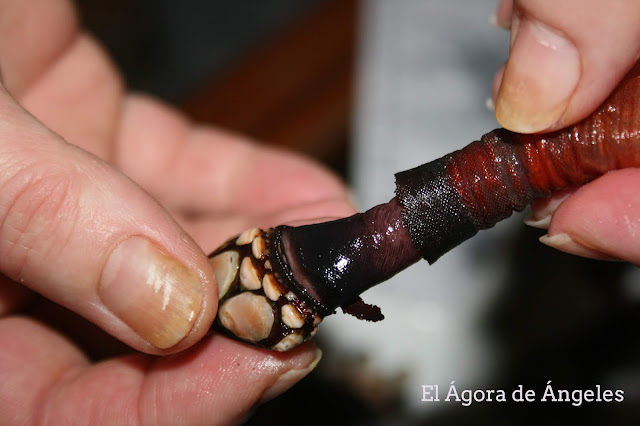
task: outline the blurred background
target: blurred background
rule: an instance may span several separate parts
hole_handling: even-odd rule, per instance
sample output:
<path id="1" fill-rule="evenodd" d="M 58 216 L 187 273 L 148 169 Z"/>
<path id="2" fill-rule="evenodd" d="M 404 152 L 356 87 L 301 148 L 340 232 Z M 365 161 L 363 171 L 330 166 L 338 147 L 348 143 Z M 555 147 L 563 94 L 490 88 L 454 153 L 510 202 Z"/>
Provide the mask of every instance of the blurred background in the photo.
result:
<path id="1" fill-rule="evenodd" d="M 156 94 L 198 120 L 244 133 L 263 142 L 299 151 L 326 164 L 349 182 L 362 209 L 390 200 L 394 192 L 393 174 L 456 150 L 498 125 L 485 105 L 494 72 L 506 58 L 509 34 L 488 24 L 497 0 L 452 1 L 440 0 L 247 0 L 238 3 L 224 0 L 111 0 L 76 0 L 88 30 L 104 43 L 123 72 L 130 88 Z M 640 275 L 635 267 L 619 263 L 596 262 L 558 253 L 536 241 L 543 232 L 522 226 L 522 215 L 517 215 L 491 230 L 485 231 L 430 266 L 424 262 L 364 294 L 365 301 L 380 305 L 387 319 L 374 325 L 340 314 L 327 318 L 317 340 L 325 355 L 317 370 L 284 395 L 256 409 L 246 423 L 250 425 L 296 425 L 300 424 L 401 425 L 536 425 L 550 419 L 588 425 L 638 424 L 640 417 Z M 443 400 L 453 380 L 458 389 L 504 389 L 508 394 L 519 385 L 536 392 L 538 402 L 550 379 L 555 390 L 623 389 L 624 403 L 584 403 L 577 408 L 569 402 L 501 403 L 474 403 L 469 407 Z M 423 402 L 422 385 L 439 385 L 441 402 Z"/>

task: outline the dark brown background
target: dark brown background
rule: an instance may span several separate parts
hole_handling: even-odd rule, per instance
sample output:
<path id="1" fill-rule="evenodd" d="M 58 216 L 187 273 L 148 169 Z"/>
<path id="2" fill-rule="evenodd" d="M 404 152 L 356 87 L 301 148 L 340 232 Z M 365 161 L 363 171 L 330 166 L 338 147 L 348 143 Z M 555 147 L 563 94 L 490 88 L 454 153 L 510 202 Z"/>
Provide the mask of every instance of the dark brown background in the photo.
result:
<path id="1" fill-rule="evenodd" d="M 348 159 L 354 87 L 359 4 L 357 0 L 186 0 L 76 0 L 88 29 L 104 43 L 124 73 L 129 88 L 153 93 L 179 107 L 196 119 L 251 135 L 264 143 L 287 147 L 313 156 L 345 176 Z M 626 383 L 624 404 L 588 404 L 578 408 L 565 404 L 476 404 L 467 408 L 454 404 L 424 416 L 406 411 L 403 405 L 403 380 L 410 371 L 389 378 L 367 368 L 367 354 L 345 360 L 320 341 L 325 357 L 317 370 L 292 390 L 257 409 L 247 421 L 247 425 L 404 424 L 458 425 L 621 424 L 639 424 L 640 378 L 640 296 L 630 297 L 627 264 L 591 261 L 553 252 L 536 242 L 540 232 L 525 228 L 507 241 L 505 250 L 479 253 L 478 262 L 485 256 L 502 255 L 508 257 L 504 290 L 477 328 L 491 339 L 500 355 L 492 389 L 515 389 L 519 384 L 542 395 L 546 381 L 553 378 L 556 389 L 592 389 L 595 383 Z M 420 388 L 411 395 L 420 398 Z"/>

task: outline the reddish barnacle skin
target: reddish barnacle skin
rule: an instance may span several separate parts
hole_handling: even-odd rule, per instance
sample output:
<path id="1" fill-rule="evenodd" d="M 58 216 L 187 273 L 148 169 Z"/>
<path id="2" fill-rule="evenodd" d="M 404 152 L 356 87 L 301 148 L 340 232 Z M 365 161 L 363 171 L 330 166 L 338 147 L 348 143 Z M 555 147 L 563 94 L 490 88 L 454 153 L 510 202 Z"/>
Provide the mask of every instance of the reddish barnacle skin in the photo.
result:
<path id="1" fill-rule="evenodd" d="M 496 129 L 462 149 L 414 169 L 396 174 L 396 195 L 403 207 L 402 218 L 423 258 L 432 263 L 442 255 L 482 229 L 487 229 L 516 211 L 522 211 L 533 199 L 549 196 L 552 192 L 584 184 L 610 170 L 640 166 L 640 68 L 637 64 L 615 91 L 591 116 L 571 127 L 547 134 L 523 135 L 503 129 Z"/>
<path id="2" fill-rule="evenodd" d="M 313 337 L 322 318 L 339 308 L 360 318 L 376 321 L 383 318 L 378 308 L 367 305 L 358 297 L 361 293 L 423 258 L 432 263 L 442 255 L 478 232 L 523 209 L 534 199 L 549 196 L 552 192 L 584 184 L 610 170 L 640 166 L 640 67 L 636 66 L 598 110 L 581 122 L 568 128 L 548 134 L 522 135 L 498 128 L 464 148 L 431 162 L 396 175 L 396 196 L 389 203 L 374 207 L 366 212 L 335 221 L 299 227 L 282 226 L 266 231 L 251 228 L 230 241 L 210 255 L 219 286 L 221 315 L 216 319 L 215 327 L 231 336 L 247 342 L 279 351 L 288 350 Z"/>

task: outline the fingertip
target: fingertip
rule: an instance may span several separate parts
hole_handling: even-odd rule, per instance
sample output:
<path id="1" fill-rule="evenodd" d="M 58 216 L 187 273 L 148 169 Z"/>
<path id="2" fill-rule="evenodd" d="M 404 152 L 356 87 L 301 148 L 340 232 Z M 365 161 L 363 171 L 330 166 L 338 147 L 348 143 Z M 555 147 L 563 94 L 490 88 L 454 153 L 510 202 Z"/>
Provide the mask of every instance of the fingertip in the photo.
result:
<path id="1" fill-rule="evenodd" d="M 313 351 L 309 348 L 305 348 L 298 356 L 298 365 L 294 368 L 292 368 L 277 377 L 275 381 L 265 391 L 259 401 L 259 403 L 263 403 L 272 399 L 280 395 L 289 389 L 305 377 L 315 369 L 322 358 L 322 351 L 315 346 Z"/>
<path id="2" fill-rule="evenodd" d="M 175 352 L 190 346 L 206 333 L 215 315 L 215 278 L 205 254 L 157 203 L 128 179 L 97 158 L 65 142 L 33 120 L 12 101 L 7 100 L 6 105 L 15 110 L 17 119 L 3 129 L 4 142 L 0 148 L 5 154 L 2 158 L 5 172 L 2 178 L 3 194 L 1 208 L 6 226 L 2 228 L 0 250 L 3 255 L 0 264 L 5 275 L 84 317 L 134 349 L 155 354 Z M 118 255 L 118 262 L 109 257 L 122 243 L 139 237 L 158 248 L 154 257 L 138 243 L 138 250 L 128 249 Z M 15 140 L 28 140 L 29 144 L 15 144 Z M 100 275 L 106 271 L 110 281 Z"/>
<path id="3" fill-rule="evenodd" d="M 98 289 L 98 294 L 103 304 L 114 314 L 128 325 L 140 336 L 156 348 L 167 349 L 176 345 L 185 338 L 192 329 L 201 311 L 204 297 L 203 285 L 199 276 L 179 261 L 168 256 L 152 242 L 143 237 L 133 236 L 118 244 L 109 256 L 102 272 Z"/>
<path id="4" fill-rule="evenodd" d="M 540 218 L 536 218 L 533 214 L 526 217 L 523 221 L 525 225 L 535 228 L 539 229 L 543 229 L 545 230 L 549 228 L 551 220 L 551 216 L 547 216 Z"/>
<path id="5" fill-rule="evenodd" d="M 566 252 L 592 258 L 610 260 L 621 259 L 640 265 L 640 214 L 640 199 L 637 195 L 640 191 L 640 169 L 624 169 L 611 172 L 578 189 L 557 208 L 551 221 L 548 234 L 552 238 L 557 235 L 566 235 L 553 239 L 545 238 L 545 243 Z"/>
<path id="6" fill-rule="evenodd" d="M 547 198 L 538 199 L 531 201 L 531 213 L 524 221 L 525 224 L 532 227 L 542 229 L 548 229 L 550 225 L 553 215 L 560 205 L 575 192 L 575 188 L 555 192 Z"/>
<path id="7" fill-rule="evenodd" d="M 504 64 L 497 70 L 494 76 L 492 84 L 491 93 L 491 98 L 493 105 L 493 109 L 495 112 L 495 103 L 497 99 L 501 84 L 504 76 L 504 72 L 506 64 Z"/>
<path id="8" fill-rule="evenodd" d="M 579 82 L 581 70 L 580 56 L 577 48 L 563 33 L 543 23 L 526 16 L 514 18 L 512 33 L 513 40 L 509 58 L 505 67 L 496 99 L 496 118 L 503 127 L 519 133 L 534 133 L 553 128 L 562 118 L 569 104 L 570 99 Z"/>
<path id="9" fill-rule="evenodd" d="M 498 5 L 494 14 L 491 14 L 490 21 L 494 26 L 505 29 L 510 29 L 511 25 L 513 6 L 513 0 L 501 0 Z"/>
<path id="10" fill-rule="evenodd" d="M 640 48 L 640 28 L 636 24 L 640 16 L 640 2 L 619 2 L 611 4 L 595 0 L 572 0 L 561 2 L 550 0 L 521 0 L 512 5 L 511 46 L 509 57 L 496 103 L 496 118 L 503 127 L 521 133 L 536 133 L 557 130 L 575 123 L 592 113 L 606 98 L 638 59 Z"/>

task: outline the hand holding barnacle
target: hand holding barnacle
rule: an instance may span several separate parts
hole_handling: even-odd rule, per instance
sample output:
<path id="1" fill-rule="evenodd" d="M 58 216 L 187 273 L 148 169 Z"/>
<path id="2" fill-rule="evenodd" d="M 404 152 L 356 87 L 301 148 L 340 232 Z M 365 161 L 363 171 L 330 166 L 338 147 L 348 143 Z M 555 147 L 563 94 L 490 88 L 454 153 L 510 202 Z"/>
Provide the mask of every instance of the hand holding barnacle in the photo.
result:
<path id="1" fill-rule="evenodd" d="M 297 227 L 281 226 L 268 230 L 250 229 L 233 238 L 209 256 L 216 273 L 221 301 L 216 325 L 218 329 L 241 340 L 278 351 L 286 351 L 314 336 L 321 319 L 339 308 L 362 319 L 377 321 L 383 318 L 379 308 L 363 303 L 360 294 L 423 258 L 431 263 L 481 230 L 490 228 L 516 211 L 521 211 L 534 200 L 545 199 L 555 193 L 584 185 L 612 170 L 640 167 L 640 62 L 594 113 L 575 125 L 553 132 L 538 134 L 520 134 L 502 128 L 491 131 L 462 149 L 426 164 L 396 174 L 396 195 L 391 201 L 350 217 L 329 222 Z M 606 245 L 599 254 L 600 241 L 591 246 L 574 241 L 568 234 L 560 234 L 560 245 L 557 237 L 546 237 L 543 241 L 587 256 L 606 257 Z M 635 231 L 626 238 L 633 240 Z M 627 192 L 624 203 L 629 204 Z"/>
<path id="2" fill-rule="evenodd" d="M 99 47 L 80 31 L 70 3 L 64 0 L 7 0 L 0 3 L 0 67 L 2 83 L 0 90 L 0 209 L 2 220 L 0 231 L 0 384 L 0 423 L 174 423 L 182 422 L 227 424 L 238 420 L 258 401 L 284 391 L 316 365 L 315 348 L 304 344 L 286 354 L 271 352 L 235 342 L 216 333 L 192 346 L 205 335 L 216 313 L 217 296 L 211 266 L 199 248 L 167 212 L 208 251 L 232 234 L 255 226 L 267 228 L 301 219 L 339 217 L 353 213 L 343 187 L 325 172 L 295 157 L 261 149 L 230 135 L 194 127 L 170 109 L 147 98 L 123 94 L 121 81 Z M 285 262 L 280 278 L 294 271 L 298 288 L 292 299 L 286 286 L 272 285 L 267 273 L 283 265 L 267 264 L 254 237 L 248 245 L 233 239 L 227 248 L 237 251 L 239 270 L 249 252 L 258 265 L 244 267 L 245 284 L 232 278 L 223 297 L 231 298 L 239 291 L 257 291 L 257 275 L 269 304 L 275 301 L 288 335 L 312 336 L 316 314 L 306 316 L 302 303 L 322 313 L 340 305 L 360 318 L 379 319 L 379 312 L 348 294 L 341 294 L 342 275 L 332 274 L 333 291 L 314 291 L 301 263 Z M 309 247 L 302 253 L 328 253 L 326 244 L 342 241 L 341 253 L 355 254 L 361 242 L 374 249 L 391 225 L 390 243 L 407 241 L 401 227 L 394 227 L 398 204 L 374 211 L 384 228 L 354 226 L 355 235 L 338 233 L 322 226 L 305 229 L 301 235 L 279 227 L 275 241 L 266 234 L 264 250 L 274 241 Z M 556 213 L 593 221 L 584 205 L 603 205 L 604 194 L 610 190 L 638 192 L 630 169 L 594 182 L 581 202 Z M 640 263 L 637 247 L 629 233 L 618 233 L 622 226 L 614 226 L 588 245 L 613 256 Z M 382 257 L 382 263 L 371 265 L 370 278 L 377 279 L 417 254 L 410 249 L 408 255 Z M 608 205 L 609 216 L 637 220 L 637 203 Z M 70 312 L 78 314 L 129 346 L 104 354 L 111 339 Z M 345 271 L 351 257 L 336 256 L 326 272 Z M 364 279 L 355 290 L 359 292 L 375 282 Z M 258 332 L 263 334 L 266 315 L 259 317 Z M 627 60 L 623 66 L 612 66 L 618 74 L 626 71 Z M 124 172 L 148 193 L 120 174 Z M 291 307 L 303 313 L 301 322 Z M 262 335 L 242 335 L 254 341 Z M 235 321 L 234 308 L 226 312 Z M 148 194 L 164 204 L 162 209 Z M 583 26 L 593 35 L 593 26 Z"/>
<path id="3" fill-rule="evenodd" d="M 207 335 L 217 307 L 214 273 L 201 247 L 211 250 L 230 235 L 254 224 L 265 227 L 306 218 L 342 216 L 353 213 L 344 188 L 330 173 L 295 156 L 266 149 L 231 134 L 195 126 L 166 106 L 148 98 L 124 93 L 120 78 L 98 45 L 81 31 L 69 1 L 62 0 L 12 0 L 0 2 L 0 164 L 0 278 L 0 424 L 18 423 L 227 424 L 236 422 L 259 401 L 272 398 L 294 384 L 315 367 L 319 355 L 311 344 L 284 355 L 240 344 L 219 334 Z"/>
<path id="4" fill-rule="evenodd" d="M 500 1 L 496 22 L 512 30 L 510 57 L 505 67 L 497 74 L 494 93 L 498 121 L 511 131 L 498 128 L 462 150 L 396 176 L 396 197 L 391 201 L 347 220 L 301 228 L 279 227 L 274 230 L 249 230 L 261 243 L 268 240 L 266 257 L 258 260 L 247 251 L 241 235 L 210 255 L 220 277 L 221 313 L 216 322 L 218 329 L 242 340 L 276 350 L 285 350 L 313 336 L 320 319 L 340 308 L 364 319 L 379 320 L 382 316 L 379 309 L 364 304 L 358 295 L 423 257 L 431 262 L 469 237 L 533 203 L 535 217 L 528 223 L 548 228 L 552 212 L 576 187 L 608 174 L 579 192 L 565 206 L 572 206 L 574 210 L 561 209 L 548 234 L 542 241 L 559 249 L 591 257 L 606 258 L 622 239 L 631 244 L 636 231 L 627 232 L 634 214 L 624 213 L 626 226 L 616 226 L 615 216 L 632 210 L 628 192 L 612 198 L 610 192 L 629 187 L 628 178 L 636 172 L 607 173 L 612 170 L 639 167 L 640 125 L 638 75 L 637 67 L 611 97 L 605 99 L 638 58 L 637 50 L 627 48 L 638 44 L 640 9 L 635 2 L 619 3 L 618 8 L 604 12 L 598 2 Z M 622 199 L 603 221 L 603 209 L 598 209 L 586 222 L 579 206 L 611 205 Z M 610 243 L 604 232 L 594 233 L 594 224 L 611 223 L 619 239 Z M 629 259 L 627 248 L 616 252 L 616 257 Z M 603 31 L 617 37 L 598 37 Z M 618 38 L 628 43 L 610 43 Z M 591 194 L 586 188 L 601 188 Z"/>

